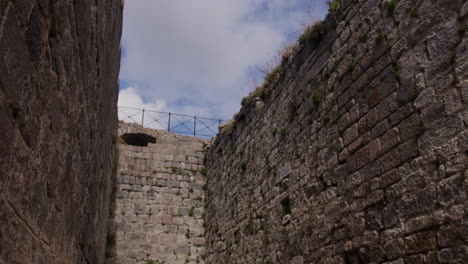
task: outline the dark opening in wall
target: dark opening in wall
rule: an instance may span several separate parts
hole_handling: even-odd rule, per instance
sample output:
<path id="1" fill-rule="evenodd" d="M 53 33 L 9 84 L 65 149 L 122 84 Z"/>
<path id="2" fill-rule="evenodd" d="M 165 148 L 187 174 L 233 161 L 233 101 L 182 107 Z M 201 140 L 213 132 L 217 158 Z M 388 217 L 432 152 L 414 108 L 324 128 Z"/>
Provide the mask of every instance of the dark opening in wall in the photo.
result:
<path id="1" fill-rule="evenodd" d="M 130 134 L 125 134 L 121 136 L 125 143 L 129 145 L 140 146 L 144 146 L 144 147 L 148 146 L 149 143 L 156 143 L 156 138 L 145 134 L 139 133 L 128 133 Z"/>
<path id="2" fill-rule="evenodd" d="M 282 210 L 282 214 L 283 216 L 291 214 L 291 203 L 289 197 L 284 198 L 281 202 Z"/>
<path id="3" fill-rule="evenodd" d="M 369 263 L 369 259 L 365 249 L 363 247 L 360 251 L 354 250 L 350 252 L 345 253 L 344 257 L 345 263 L 346 264 L 365 264 Z"/>

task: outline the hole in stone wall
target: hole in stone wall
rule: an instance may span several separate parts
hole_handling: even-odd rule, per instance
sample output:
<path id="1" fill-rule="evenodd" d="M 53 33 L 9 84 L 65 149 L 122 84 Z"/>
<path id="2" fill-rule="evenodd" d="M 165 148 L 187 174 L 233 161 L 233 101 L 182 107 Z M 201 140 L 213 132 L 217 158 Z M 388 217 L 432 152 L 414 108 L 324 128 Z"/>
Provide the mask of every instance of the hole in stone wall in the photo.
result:
<path id="1" fill-rule="evenodd" d="M 121 136 L 121 137 L 124 141 L 126 144 L 136 146 L 144 146 L 144 147 L 148 146 L 149 143 L 156 143 L 156 138 L 145 134 L 139 133 L 129 133 Z"/>
<path id="2" fill-rule="evenodd" d="M 282 210 L 282 214 L 283 216 L 288 215 L 292 214 L 291 213 L 291 205 L 289 197 L 284 198 L 281 202 Z"/>
<path id="3" fill-rule="evenodd" d="M 350 252 L 345 253 L 344 257 L 345 263 L 346 264 L 365 264 L 369 263 L 369 260 L 365 249 L 363 247 L 360 251 L 354 250 Z"/>

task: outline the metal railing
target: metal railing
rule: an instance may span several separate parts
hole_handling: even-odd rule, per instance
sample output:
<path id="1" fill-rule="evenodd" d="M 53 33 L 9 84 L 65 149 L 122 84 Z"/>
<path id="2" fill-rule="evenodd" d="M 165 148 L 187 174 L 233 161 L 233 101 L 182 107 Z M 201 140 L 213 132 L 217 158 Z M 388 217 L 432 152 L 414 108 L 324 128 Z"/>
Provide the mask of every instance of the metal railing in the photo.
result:
<path id="1" fill-rule="evenodd" d="M 142 109 L 118 106 L 118 116 L 120 121 L 138 123 L 144 127 L 163 130 L 184 135 L 188 135 L 196 137 L 210 138 L 218 134 L 219 125 L 226 122 L 225 120 L 202 117 L 192 116 L 180 114 L 176 114 L 169 112 L 164 112 Z"/>

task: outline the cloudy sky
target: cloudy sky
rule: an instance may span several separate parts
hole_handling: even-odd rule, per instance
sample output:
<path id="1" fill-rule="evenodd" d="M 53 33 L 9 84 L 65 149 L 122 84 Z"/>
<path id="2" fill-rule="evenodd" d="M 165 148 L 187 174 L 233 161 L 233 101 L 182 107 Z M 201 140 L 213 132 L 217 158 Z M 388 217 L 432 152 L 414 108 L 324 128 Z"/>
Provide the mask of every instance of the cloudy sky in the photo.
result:
<path id="1" fill-rule="evenodd" d="M 122 42 L 122 58 L 120 80 L 119 106 L 140 108 L 217 118 L 228 120 L 239 110 L 241 98 L 262 83 L 262 75 L 257 67 L 265 69 L 279 49 L 288 43 L 295 41 L 303 30 L 304 26 L 324 17 L 327 12 L 326 0 L 126 0 L 124 10 L 124 22 Z"/>

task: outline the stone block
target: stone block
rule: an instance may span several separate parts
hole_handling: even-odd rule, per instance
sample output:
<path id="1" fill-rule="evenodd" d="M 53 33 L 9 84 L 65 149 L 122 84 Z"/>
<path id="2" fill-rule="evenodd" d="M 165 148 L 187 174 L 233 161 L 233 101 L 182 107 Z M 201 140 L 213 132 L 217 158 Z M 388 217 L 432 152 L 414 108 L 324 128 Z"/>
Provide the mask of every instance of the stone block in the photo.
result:
<path id="1" fill-rule="evenodd" d="M 455 175 L 449 178 L 444 179 L 438 183 L 437 187 L 438 197 L 438 201 L 442 204 L 446 206 L 454 203 L 457 201 L 463 201 L 467 199 L 466 189 L 464 187 L 466 183 L 465 176 L 461 175 Z"/>
<path id="2" fill-rule="evenodd" d="M 392 127 L 396 125 L 406 118 L 414 112 L 413 104 L 410 102 L 399 108 L 388 117 L 390 127 Z"/>
<path id="3" fill-rule="evenodd" d="M 156 185 L 161 187 L 165 187 L 168 186 L 168 183 L 166 179 L 155 179 L 156 181 Z"/>
<path id="4" fill-rule="evenodd" d="M 380 154 L 381 152 L 381 147 L 380 140 L 377 138 L 369 143 L 368 147 L 369 151 L 369 160 L 372 161 L 376 159 Z"/>
<path id="5" fill-rule="evenodd" d="M 371 128 L 376 125 L 379 121 L 377 113 L 377 109 L 375 108 L 371 110 L 370 110 L 366 116 L 367 118 L 367 125 L 368 129 Z"/>
<path id="6" fill-rule="evenodd" d="M 357 139 L 350 144 L 348 146 L 348 151 L 352 153 L 354 153 L 356 149 L 358 149 L 360 147 L 364 144 L 366 144 L 362 141 L 364 141 L 364 138 L 362 137 L 358 137 Z"/>
<path id="7" fill-rule="evenodd" d="M 371 107 L 373 107 L 380 103 L 381 100 L 385 98 L 390 94 L 397 89 L 398 85 L 398 83 L 396 79 L 393 75 L 389 74 L 380 84 L 378 84 L 376 88 L 372 90 L 371 91 L 368 97 L 368 102 Z M 384 61 L 387 65 L 388 61 Z"/>
<path id="8" fill-rule="evenodd" d="M 399 133 L 399 131 L 397 127 L 394 128 L 389 130 L 380 138 L 380 140 L 382 152 L 386 152 L 391 149 L 395 146 L 400 142 Z"/>
<path id="9" fill-rule="evenodd" d="M 421 120 L 418 114 L 414 114 L 402 121 L 399 127 L 401 140 L 405 141 L 418 135 L 423 132 L 423 128 Z"/>
<path id="10" fill-rule="evenodd" d="M 343 141 L 345 146 L 346 146 L 356 139 L 359 135 L 358 129 L 358 125 L 356 124 L 354 124 L 343 133 Z"/>
<path id="11" fill-rule="evenodd" d="M 180 186 L 180 181 L 174 180 L 172 181 L 170 181 L 170 187 L 177 188 L 181 187 Z"/>
<path id="12" fill-rule="evenodd" d="M 403 239 L 396 239 L 385 242 L 384 247 L 385 256 L 389 259 L 395 259 L 405 255 L 405 251 L 404 243 Z M 404 264 L 403 260 L 401 260 L 401 263 Z"/>
<path id="13" fill-rule="evenodd" d="M 369 146 L 367 145 L 356 152 L 355 157 L 355 163 L 356 169 L 359 169 L 363 167 L 367 164 L 369 163 L 370 159 L 369 150 Z"/>
<path id="14" fill-rule="evenodd" d="M 358 186 L 366 180 L 366 176 L 358 171 L 350 175 L 345 179 L 346 185 L 346 189 L 349 190 L 354 188 Z"/>
<path id="15" fill-rule="evenodd" d="M 180 183 L 180 187 L 183 188 L 188 188 L 189 186 L 188 182 L 184 181 L 181 181 Z"/>
<path id="16" fill-rule="evenodd" d="M 389 228 L 397 224 L 398 222 L 398 217 L 395 210 L 394 205 L 395 204 L 386 204 L 388 205 L 384 207 L 382 211 L 382 216 L 384 224 L 386 228 Z"/>
<path id="17" fill-rule="evenodd" d="M 409 140 L 403 143 L 398 147 L 400 156 L 402 162 L 406 161 L 417 156 L 419 152 L 418 150 L 418 146 L 416 140 L 412 139 Z"/>
<path id="18" fill-rule="evenodd" d="M 339 119 L 337 124 L 338 126 L 338 128 L 341 132 L 344 131 L 345 127 L 346 129 L 350 123 L 350 119 L 349 114 L 347 111 L 346 113 L 342 115 Z"/>
<path id="19" fill-rule="evenodd" d="M 461 110 L 463 107 L 462 100 L 461 102 L 461 97 L 457 89 L 453 88 L 446 91 L 444 93 L 443 99 L 445 107 L 445 111 L 447 115 L 450 115 Z"/>
<path id="20" fill-rule="evenodd" d="M 164 225 L 168 225 L 172 224 L 172 216 L 170 215 L 166 215 L 164 214 L 159 216 L 160 218 L 161 223 Z"/>
<path id="21" fill-rule="evenodd" d="M 409 234 L 426 229 L 428 229 L 434 225 L 434 221 L 432 217 L 433 216 L 426 215 L 422 215 L 424 216 L 420 216 L 407 220 L 404 227 L 404 232 L 405 234 Z"/>
<path id="22" fill-rule="evenodd" d="M 186 207 L 179 207 L 178 210 L 178 215 L 181 216 L 187 216 L 189 215 L 189 211 L 190 209 Z"/>
<path id="23" fill-rule="evenodd" d="M 183 255 L 187 255 L 190 251 L 190 246 L 188 245 L 179 245 L 181 246 L 177 246 L 177 248 L 176 252 L 179 254 Z"/>
<path id="24" fill-rule="evenodd" d="M 190 163 L 194 163 L 195 164 L 199 163 L 198 158 L 197 157 L 189 156 L 188 159 L 189 164 Z"/>
<path id="25" fill-rule="evenodd" d="M 178 214 L 178 210 L 179 208 L 175 206 L 169 206 L 167 209 L 169 210 L 167 211 L 169 215 L 173 216 L 177 216 Z"/>
<path id="26" fill-rule="evenodd" d="M 404 239 L 405 244 L 405 248 L 406 254 L 414 254 L 422 252 L 431 250 L 436 249 L 436 237 L 434 232 L 432 231 L 428 231 L 424 232 L 420 232 L 409 236 Z"/>
<path id="27" fill-rule="evenodd" d="M 389 127 L 388 120 L 386 119 L 377 124 L 377 125 L 372 128 L 371 133 L 371 138 L 374 139 L 381 136 L 382 135 L 387 131 L 388 131 Z"/>
<path id="28" fill-rule="evenodd" d="M 400 164 L 401 163 L 399 153 L 397 149 L 396 149 L 389 152 L 380 158 L 378 160 L 381 172 L 383 173 L 391 169 L 398 167 Z"/>
<path id="29" fill-rule="evenodd" d="M 385 99 L 376 106 L 376 110 L 378 118 L 378 120 L 382 120 L 387 117 L 396 110 L 397 110 L 399 106 L 397 101 L 396 98 L 396 93 L 393 93 Z"/>
<path id="30" fill-rule="evenodd" d="M 204 213 L 204 212 L 203 208 L 195 208 L 194 211 L 194 216 L 199 219 L 202 218 L 202 217 Z"/>
<path id="31" fill-rule="evenodd" d="M 125 233 L 125 240 L 130 242 L 135 241 L 140 241 L 145 239 L 145 234 L 141 233 L 132 232 L 129 232 Z"/>

